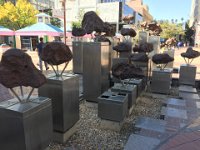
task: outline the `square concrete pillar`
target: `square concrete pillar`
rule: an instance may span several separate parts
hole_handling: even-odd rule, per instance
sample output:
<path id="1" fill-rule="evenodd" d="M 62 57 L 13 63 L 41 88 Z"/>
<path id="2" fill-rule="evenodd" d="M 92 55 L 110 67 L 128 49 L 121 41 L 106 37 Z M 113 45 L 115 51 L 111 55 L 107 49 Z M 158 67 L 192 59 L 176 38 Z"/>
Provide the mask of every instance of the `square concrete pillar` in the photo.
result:
<path id="1" fill-rule="evenodd" d="M 128 105 L 128 98 L 127 94 L 120 93 L 116 92 L 107 91 L 98 97 L 99 101 L 98 102 L 98 117 L 101 117 L 99 118 L 112 121 L 116 121 L 119 122 L 123 121 L 127 113 Z"/>
<path id="2" fill-rule="evenodd" d="M 146 42 L 148 42 L 149 37 L 149 33 L 145 31 L 140 31 L 139 34 L 139 44 Z"/>
<path id="3" fill-rule="evenodd" d="M 125 85 L 124 86 L 120 83 L 115 83 L 113 87 L 111 89 L 112 92 L 116 92 L 128 94 L 128 109 L 131 109 L 134 104 L 136 103 L 137 93 L 137 86 L 135 85 L 129 85 L 131 84 Z"/>
<path id="4" fill-rule="evenodd" d="M 83 98 L 87 100 L 88 101 L 94 102 L 98 102 L 98 96 L 99 96 L 105 91 L 109 88 L 109 43 L 107 42 L 83 42 Z"/>
<path id="5" fill-rule="evenodd" d="M 46 149 L 49 145 L 52 139 L 53 128 L 52 127 L 52 108 L 51 101 L 49 98 L 41 97 L 31 97 L 29 102 L 23 103 L 19 103 L 17 99 L 13 99 L 6 101 L 0 103 L 0 139 L 0 149 L 5 150 L 42 150 Z"/>
<path id="6" fill-rule="evenodd" d="M 195 86 L 195 82 L 196 74 L 197 67 L 193 65 L 189 65 L 185 64 L 187 65 L 182 65 L 180 66 L 179 79 L 179 84 Z"/>
<path id="7" fill-rule="evenodd" d="M 73 41 L 72 44 L 73 60 L 73 72 L 75 73 L 82 74 L 83 72 L 83 45 L 82 43 L 84 42 L 78 41 Z"/>
<path id="8" fill-rule="evenodd" d="M 172 73 L 172 69 L 167 69 L 161 70 L 156 68 L 156 69 L 153 70 L 152 73 L 151 87 L 151 91 L 155 93 L 169 94 L 170 92 L 171 87 Z"/>
<path id="9" fill-rule="evenodd" d="M 49 75 L 47 78 L 47 83 L 40 87 L 38 90 L 39 95 L 42 96 L 50 97 L 52 99 L 53 115 L 53 126 L 54 134 L 57 137 L 53 140 L 61 143 L 65 143 L 67 139 L 66 136 L 69 132 L 71 135 L 76 131 L 71 132 L 70 129 L 74 129 L 72 127 L 76 124 L 79 119 L 79 76 L 77 75 L 69 74 L 65 74 L 61 77 L 57 77 L 53 75 Z"/>

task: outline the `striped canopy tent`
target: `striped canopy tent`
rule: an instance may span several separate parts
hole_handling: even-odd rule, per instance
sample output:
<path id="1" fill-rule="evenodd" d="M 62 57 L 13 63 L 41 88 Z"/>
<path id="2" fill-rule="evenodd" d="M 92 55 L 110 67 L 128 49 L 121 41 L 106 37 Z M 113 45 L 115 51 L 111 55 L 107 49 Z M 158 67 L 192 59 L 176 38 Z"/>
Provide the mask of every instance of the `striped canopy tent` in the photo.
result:
<path id="1" fill-rule="evenodd" d="M 0 26 L 0 36 L 11 36 L 15 35 L 14 31 L 11 30 L 2 26 Z"/>
<path id="2" fill-rule="evenodd" d="M 59 28 L 50 24 L 47 24 L 40 22 L 37 23 L 30 26 L 28 26 L 24 28 L 20 29 L 15 32 L 15 35 L 24 36 L 63 36 L 63 31 Z"/>

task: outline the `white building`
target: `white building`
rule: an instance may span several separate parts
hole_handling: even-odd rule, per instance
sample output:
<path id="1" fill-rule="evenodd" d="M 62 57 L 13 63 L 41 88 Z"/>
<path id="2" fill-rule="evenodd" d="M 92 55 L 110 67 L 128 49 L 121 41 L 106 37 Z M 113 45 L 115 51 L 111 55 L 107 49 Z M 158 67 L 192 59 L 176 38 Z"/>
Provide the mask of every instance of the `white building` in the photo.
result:
<path id="1" fill-rule="evenodd" d="M 200 45 L 200 0 L 192 0 L 191 10 L 190 19 L 190 27 L 192 27 L 192 25 L 195 29 L 196 30 L 195 35 L 195 44 L 196 44 Z"/>

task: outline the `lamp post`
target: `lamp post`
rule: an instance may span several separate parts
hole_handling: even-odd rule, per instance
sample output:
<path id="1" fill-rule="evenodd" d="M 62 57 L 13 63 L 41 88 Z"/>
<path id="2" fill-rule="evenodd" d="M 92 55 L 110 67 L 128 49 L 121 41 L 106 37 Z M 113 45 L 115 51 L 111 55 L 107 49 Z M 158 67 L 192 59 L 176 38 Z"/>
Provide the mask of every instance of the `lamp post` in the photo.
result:
<path id="1" fill-rule="evenodd" d="M 66 0 L 61 0 L 64 11 L 64 42 L 66 45 Z"/>

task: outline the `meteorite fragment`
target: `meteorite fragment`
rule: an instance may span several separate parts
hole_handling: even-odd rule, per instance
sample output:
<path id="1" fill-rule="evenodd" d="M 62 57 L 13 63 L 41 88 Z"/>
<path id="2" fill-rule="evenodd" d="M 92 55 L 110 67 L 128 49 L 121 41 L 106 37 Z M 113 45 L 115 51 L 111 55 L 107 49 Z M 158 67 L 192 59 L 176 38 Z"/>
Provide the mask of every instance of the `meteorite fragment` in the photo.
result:
<path id="1" fill-rule="evenodd" d="M 148 31 L 150 31 L 150 35 L 152 35 L 159 36 L 162 31 L 162 29 L 160 25 L 161 24 L 159 24 L 155 22 L 147 23 L 148 22 L 143 22 L 142 24 L 141 22 L 141 27 L 144 29 Z"/>
<path id="2" fill-rule="evenodd" d="M 30 56 L 21 50 L 19 49 L 13 49 L 15 48 L 7 50 L 5 53 L 3 53 L 0 65 L 0 83 L 2 83 L 5 87 L 9 88 L 13 88 L 19 86 L 30 86 L 34 88 L 37 88 L 44 84 L 46 82 L 46 78 L 45 77 L 34 65 Z"/>
<path id="3" fill-rule="evenodd" d="M 53 65 L 59 65 L 63 63 L 70 62 L 68 61 L 72 60 L 72 53 L 68 46 L 61 42 L 49 42 L 43 49 L 41 59 L 42 57 L 42 60 L 47 62 L 48 64 Z"/>
<path id="4" fill-rule="evenodd" d="M 162 54 L 156 54 L 152 57 L 152 61 L 156 64 L 166 64 L 170 62 L 174 61 L 174 58 L 170 57 L 168 54 L 164 53 Z"/>
<path id="5" fill-rule="evenodd" d="M 124 16 L 122 20 L 126 23 L 128 24 L 132 22 L 131 21 L 135 18 L 134 17 L 133 15 L 126 15 L 128 16 Z"/>
<path id="6" fill-rule="evenodd" d="M 116 31 L 115 26 L 112 25 L 107 22 L 104 22 L 103 31 L 101 32 L 105 32 L 105 36 L 115 36 L 115 31 L 116 33 L 115 29 Z"/>
<path id="7" fill-rule="evenodd" d="M 130 56 L 130 60 L 136 62 L 148 62 L 149 59 L 146 53 L 135 53 L 131 55 Z"/>
<path id="8" fill-rule="evenodd" d="M 139 50 L 142 50 L 139 52 L 149 53 L 153 51 L 153 44 L 151 43 L 141 43 L 139 46 Z"/>
<path id="9" fill-rule="evenodd" d="M 84 29 L 80 28 L 73 27 L 72 31 L 72 35 L 76 37 L 83 36 L 87 33 L 86 32 Z"/>
<path id="10" fill-rule="evenodd" d="M 95 37 L 94 41 L 97 42 L 108 42 L 109 44 L 110 45 L 111 45 L 111 41 L 107 38 L 104 36 L 98 36 L 96 37 Z"/>
<path id="11" fill-rule="evenodd" d="M 131 64 L 124 63 L 120 63 L 115 65 L 112 67 L 112 72 L 113 76 L 121 80 L 125 79 L 134 78 L 140 78 L 144 77 L 144 73 L 141 68 L 138 68 Z"/>
<path id="12" fill-rule="evenodd" d="M 200 52 L 198 51 L 193 50 L 190 46 L 186 51 L 187 52 L 181 53 L 181 55 L 182 57 L 190 59 L 193 59 L 200 56 Z"/>
<path id="13" fill-rule="evenodd" d="M 90 12 L 86 12 L 83 17 L 82 24 L 82 28 L 85 29 L 85 30 L 87 34 L 91 34 L 94 30 L 95 31 L 99 33 L 101 33 L 104 29 L 104 23 L 100 17 L 93 11 L 88 11 Z"/>
<path id="14" fill-rule="evenodd" d="M 175 46 L 177 42 L 176 38 L 171 38 L 167 39 L 164 43 L 162 43 L 160 47 L 161 47 L 161 48 L 166 46 L 169 47 Z"/>
<path id="15" fill-rule="evenodd" d="M 132 44 L 129 42 L 123 42 L 121 43 L 120 43 L 117 45 L 113 47 L 113 51 L 114 50 L 118 52 L 130 52 L 132 48 Z"/>
<path id="16" fill-rule="evenodd" d="M 134 29 L 128 28 L 123 28 L 121 29 L 121 33 L 124 37 L 125 36 L 135 37 L 136 35 L 136 31 Z"/>

